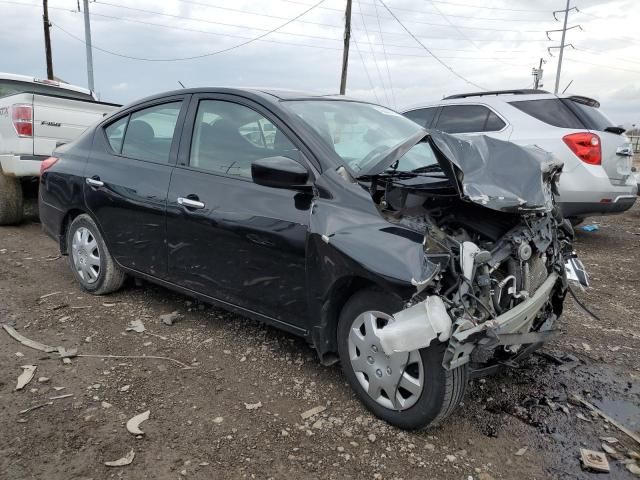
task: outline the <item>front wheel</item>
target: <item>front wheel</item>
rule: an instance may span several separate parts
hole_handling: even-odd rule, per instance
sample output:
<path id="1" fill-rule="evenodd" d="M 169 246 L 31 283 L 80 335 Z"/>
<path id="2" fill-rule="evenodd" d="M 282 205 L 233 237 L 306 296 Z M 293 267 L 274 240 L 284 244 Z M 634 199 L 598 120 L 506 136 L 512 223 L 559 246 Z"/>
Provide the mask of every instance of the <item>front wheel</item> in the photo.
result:
<path id="1" fill-rule="evenodd" d="M 391 314 L 402 309 L 402 302 L 394 296 L 377 289 L 367 289 L 356 293 L 347 303 L 341 312 L 338 327 L 338 350 L 344 374 L 358 397 L 373 414 L 391 424 L 404 429 L 415 429 L 436 425 L 450 415 L 462 400 L 467 382 L 467 369 L 465 365 L 449 371 L 442 366 L 446 344 L 436 343 L 419 350 L 387 356 L 380 345 L 378 333 L 394 320 Z"/>
<path id="2" fill-rule="evenodd" d="M 125 274 L 112 258 L 96 224 L 88 214 L 81 214 L 72 221 L 67 233 L 67 250 L 69 254 L 69 260 L 72 271 L 77 281 L 84 290 L 95 295 L 102 295 L 114 292 L 122 286 L 125 278 Z"/>

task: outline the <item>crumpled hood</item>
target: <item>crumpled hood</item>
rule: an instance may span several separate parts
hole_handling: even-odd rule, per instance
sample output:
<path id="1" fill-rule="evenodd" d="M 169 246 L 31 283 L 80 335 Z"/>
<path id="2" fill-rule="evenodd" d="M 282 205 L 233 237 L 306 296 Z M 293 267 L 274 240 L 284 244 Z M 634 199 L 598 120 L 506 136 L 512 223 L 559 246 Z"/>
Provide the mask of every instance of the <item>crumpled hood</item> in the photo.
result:
<path id="1" fill-rule="evenodd" d="M 458 179 L 462 187 L 462 195 L 469 200 L 495 210 L 515 212 L 530 211 L 550 211 L 553 207 L 553 195 L 552 190 L 563 163 L 554 158 L 552 154 L 536 146 L 522 146 L 483 135 L 471 136 L 464 139 L 437 131 L 432 131 L 429 138 L 432 143 L 443 156 L 460 170 L 461 174 Z"/>

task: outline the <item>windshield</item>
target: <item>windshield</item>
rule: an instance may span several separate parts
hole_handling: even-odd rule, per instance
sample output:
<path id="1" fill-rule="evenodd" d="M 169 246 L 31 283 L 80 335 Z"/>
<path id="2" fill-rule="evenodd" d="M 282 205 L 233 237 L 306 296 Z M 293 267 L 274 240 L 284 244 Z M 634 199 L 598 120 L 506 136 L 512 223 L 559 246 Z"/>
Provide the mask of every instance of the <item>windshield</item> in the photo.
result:
<path id="1" fill-rule="evenodd" d="M 306 122 L 321 136 L 352 171 L 362 174 L 375 165 L 391 150 L 424 130 L 419 125 L 397 113 L 384 107 L 360 102 L 333 100 L 296 100 L 283 102 L 287 107 Z M 438 163 L 429 143 L 423 142 L 410 149 L 399 161 L 397 170 L 408 171 L 429 166 Z"/>

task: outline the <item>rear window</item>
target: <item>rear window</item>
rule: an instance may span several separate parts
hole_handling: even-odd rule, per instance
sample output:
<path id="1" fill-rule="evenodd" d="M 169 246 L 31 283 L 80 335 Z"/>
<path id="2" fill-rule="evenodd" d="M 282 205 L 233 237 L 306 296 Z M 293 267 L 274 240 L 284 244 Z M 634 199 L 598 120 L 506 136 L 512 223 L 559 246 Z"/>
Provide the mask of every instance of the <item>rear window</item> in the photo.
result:
<path id="1" fill-rule="evenodd" d="M 486 107 L 479 105 L 452 105 L 450 106 L 444 106 L 438 118 L 435 128 L 447 133 L 472 133 L 498 131 L 505 127 L 504 121 L 497 116 L 493 111 Z"/>
<path id="2" fill-rule="evenodd" d="M 583 124 L 576 115 L 572 112 L 570 108 L 559 99 L 555 98 L 551 99 L 530 100 L 510 102 L 511 105 L 525 113 L 541 121 L 550 125 L 562 128 L 579 129 L 585 128 Z"/>
<path id="3" fill-rule="evenodd" d="M 7 96 L 26 92 L 39 94 L 54 95 L 77 99 L 84 100 L 94 100 L 91 95 L 50 85 L 12 80 L 0 80 L 0 98 Z"/>
<path id="4" fill-rule="evenodd" d="M 615 126 L 598 108 L 591 106 L 569 99 L 563 99 L 571 108 L 572 106 L 583 121 L 586 127 L 592 130 L 604 131 L 605 128 Z"/>
<path id="5" fill-rule="evenodd" d="M 430 107 L 428 108 L 419 109 L 404 113 L 406 114 L 403 115 L 412 120 L 422 126 L 426 128 L 430 127 L 433 120 L 437 111 L 437 107 Z"/>

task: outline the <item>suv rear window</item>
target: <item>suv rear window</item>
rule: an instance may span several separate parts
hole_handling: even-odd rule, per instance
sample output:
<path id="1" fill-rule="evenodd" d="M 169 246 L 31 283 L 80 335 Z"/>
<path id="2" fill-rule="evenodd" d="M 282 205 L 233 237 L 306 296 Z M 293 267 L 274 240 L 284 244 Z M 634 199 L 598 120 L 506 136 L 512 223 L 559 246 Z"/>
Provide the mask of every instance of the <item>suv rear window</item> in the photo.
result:
<path id="1" fill-rule="evenodd" d="M 579 129 L 585 128 L 583 124 L 567 105 L 557 98 L 547 99 L 531 100 L 510 102 L 511 105 L 525 113 L 541 121 L 550 125 L 562 128 Z"/>
<path id="2" fill-rule="evenodd" d="M 35 83 L 26 82 L 11 80 L 0 80 L 0 98 L 7 96 L 25 92 L 49 95 L 54 95 L 77 99 L 84 100 L 94 100 L 92 96 L 88 94 L 54 86 Z"/>
<path id="3" fill-rule="evenodd" d="M 569 98 L 562 101 L 567 102 L 568 106 L 574 110 L 584 123 L 586 127 L 592 130 L 604 131 L 605 128 L 615 126 L 598 108 L 584 104 Z"/>
<path id="4" fill-rule="evenodd" d="M 505 127 L 505 122 L 496 115 L 493 111 L 486 107 L 479 105 L 451 105 L 449 106 L 444 106 L 438 118 L 435 128 L 447 133 L 470 133 L 498 131 Z"/>

